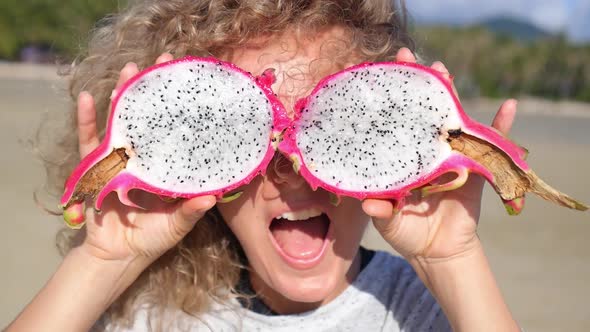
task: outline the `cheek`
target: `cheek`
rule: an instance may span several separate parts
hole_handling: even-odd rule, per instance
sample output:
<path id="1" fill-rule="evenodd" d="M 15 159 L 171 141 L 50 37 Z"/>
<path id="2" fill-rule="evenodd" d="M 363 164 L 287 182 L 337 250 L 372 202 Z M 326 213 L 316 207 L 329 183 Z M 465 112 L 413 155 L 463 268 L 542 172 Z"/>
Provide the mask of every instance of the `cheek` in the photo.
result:
<path id="1" fill-rule="evenodd" d="M 342 249 L 343 245 L 360 242 L 361 240 L 370 218 L 367 214 L 365 214 L 362 208 L 362 202 L 352 198 L 344 197 L 340 205 L 335 210 L 334 217 L 334 231 L 336 239 L 335 246 L 338 247 L 334 249 Z M 338 241 L 339 238 L 343 241 Z"/>
<path id="2" fill-rule="evenodd" d="M 255 208 L 260 205 L 258 199 L 262 184 L 262 177 L 257 177 L 250 183 L 239 188 L 242 192 L 241 196 L 233 201 L 226 203 L 218 203 L 217 207 L 224 220 L 236 236 L 241 242 L 243 238 L 247 238 L 251 232 L 258 228 L 257 226 L 264 222 L 264 217 L 259 209 Z"/>
<path id="3" fill-rule="evenodd" d="M 370 218 L 364 211 L 362 207 L 362 202 L 356 199 L 348 197 L 342 197 L 341 203 L 335 208 L 335 213 L 339 216 L 343 216 L 345 221 L 352 223 L 366 223 Z"/>

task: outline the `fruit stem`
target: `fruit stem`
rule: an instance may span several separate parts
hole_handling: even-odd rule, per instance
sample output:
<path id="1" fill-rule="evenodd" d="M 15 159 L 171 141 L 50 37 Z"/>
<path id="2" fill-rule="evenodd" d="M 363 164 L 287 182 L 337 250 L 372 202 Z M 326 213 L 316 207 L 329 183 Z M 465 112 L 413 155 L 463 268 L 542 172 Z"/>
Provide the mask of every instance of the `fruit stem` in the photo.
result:
<path id="1" fill-rule="evenodd" d="M 243 193 L 243 191 L 238 191 L 238 192 L 231 194 L 226 195 L 217 201 L 219 203 L 228 203 L 233 201 L 239 198 Z"/>
<path id="2" fill-rule="evenodd" d="M 469 175 L 468 169 L 464 167 L 459 168 L 450 170 L 451 173 L 456 173 L 458 177 L 446 183 L 426 186 L 421 189 L 421 193 L 422 197 L 426 197 L 434 193 L 449 191 L 457 189 L 463 186 L 467 182 Z"/>
<path id="3" fill-rule="evenodd" d="M 71 206 L 90 199 L 94 206 L 94 200 L 103 188 L 126 167 L 129 157 L 126 153 L 125 148 L 118 148 L 113 150 L 110 154 L 103 159 L 99 161 L 88 170 L 78 181 L 72 195 L 68 201 L 63 207 L 65 211 Z"/>
<path id="4" fill-rule="evenodd" d="M 588 210 L 588 206 L 563 193 L 560 192 L 550 186 L 537 176 L 533 171 L 528 171 L 527 175 L 531 184 L 530 191 L 536 194 L 545 199 L 555 203 L 575 210 L 584 211 Z"/>
<path id="5" fill-rule="evenodd" d="M 329 193 L 329 196 L 330 204 L 336 207 L 338 207 L 340 204 L 342 200 L 342 197 L 339 195 L 333 193 Z"/>
<path id="6" fill-rule="evenodd" d="M 588 206 L 558 191 L 547 184 L 542 180 L 531 170 L 526 170 L 522 169 L 501 149 L 495 145 L 489 142 L 459 131 L 457 132 L 449 133 L 448 142 L 454 150 L 468 157 L 481 165 L 493 175 L 493 179 L 489 179 L 497 193 L 500 195 L 504 202 L 509 202 L 509 212 L 518 213 L 524 202 L 518 199 L 523 199 L 526 192 L 532 192 L 544 199 L 569 208 L 584 211 L 588 210 Z"/>

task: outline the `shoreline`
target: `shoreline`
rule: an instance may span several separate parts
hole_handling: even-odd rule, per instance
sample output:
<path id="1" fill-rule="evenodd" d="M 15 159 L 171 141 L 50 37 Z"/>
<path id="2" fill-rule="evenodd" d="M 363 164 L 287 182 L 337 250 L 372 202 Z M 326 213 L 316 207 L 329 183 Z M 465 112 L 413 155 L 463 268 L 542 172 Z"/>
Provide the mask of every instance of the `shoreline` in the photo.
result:
<path id="1" fill-rule="evenodd" d="M 557 101 L 531 96 L 514 97 L 518 102 L 518 113 L 523 114 L 538 115 L 556 117 L 579 118 L 590 118 L 590 103 L 581 102 L 570 100 L 561 100 Z M 463 107 L 467 113 L 495 113 L 500 106 L 503 100 L 499 98 L 497 99 L 486 97 L 475 98 L 462 100 Z"/>
<path id="2" fill-rule="evenodd" d="M 55 65 L 26 63 L 16 62 L 0 61 L 0 79 L 13 80 L 27 80 L 58 81 L 63 79 L 63 77 L 59 75 L 59 67 Z"/>

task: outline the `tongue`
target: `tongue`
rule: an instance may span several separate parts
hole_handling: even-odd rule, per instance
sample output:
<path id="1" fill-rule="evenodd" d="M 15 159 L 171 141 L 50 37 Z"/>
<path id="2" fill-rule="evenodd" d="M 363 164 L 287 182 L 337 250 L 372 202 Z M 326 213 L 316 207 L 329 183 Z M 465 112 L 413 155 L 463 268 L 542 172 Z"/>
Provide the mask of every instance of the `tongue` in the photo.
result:
<path id="1" fill-rule="evenodd" d="M 302 221 L 291 221 L 283 219 L 275 219 L 271 225 L 270 230 L 276 241 L 283 251 L 289 256 L 299 259 L 303 259 L 315 257 L 320 254 L 328 228 L 329 223 L 326 217 L 322 216 L 315 217 Z"/>

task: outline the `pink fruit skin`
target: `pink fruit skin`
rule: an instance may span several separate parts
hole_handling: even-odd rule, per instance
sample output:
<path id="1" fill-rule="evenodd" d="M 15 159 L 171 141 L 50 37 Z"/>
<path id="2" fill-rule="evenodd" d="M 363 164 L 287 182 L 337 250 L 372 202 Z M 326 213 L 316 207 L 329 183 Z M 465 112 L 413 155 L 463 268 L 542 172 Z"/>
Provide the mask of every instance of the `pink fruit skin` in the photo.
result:
<path id="1" fill-rule="evenodd" d="M 259 174 L 263 173 L 274 154 L 275 148 L 271 143 L 259 167 L 239 181 L 212 191 L 188 193 L 178 193 L 158 188 L 146 183 L 132 174 L 123 170 L 110 181 L 98 194 L 94 203 L 94 209 L 100 210 L 103 200 L 110 192 L 116 191 L 121 202 L 129 206 L 138 207 L 128 197 L 128 192 L 133 189 L 140 189 L 154 194 L 176 198 L 188 198 L 207 195 L 214 195 L 220 198 L 226 193 L 250 181 Z M 144 75 L 154 70 L 181 62 L 206 62 L 222 64 L 224 67 L 240 73 L 249 78 L 260 88 L 271 103 L 273 110 L 273 137 L 281 133 L 289 122 L 282 104 L 274 94 L 270 86 L 276 81 L 272 70 L 268 70 L 258 77 L 254 77 L 233 64 L 213 58 L 205 58 L 188 56 L 183 58 L 174 60 L 156 65 L 149 68 L 130 79 L 122 86 L 119 92 L 112 102 L 107 128 L 111 128 L 115 114 L 117 104 L 120 98 L 130 86 Z M 115 147 L 111 146 L 111 131 L 107 130 L 104 139 L 97 148 L 84 158 L 67 180 L 65 186 L 65 191 L 60 202 L 61 207 L 65 207 L 69 204 L 78 183 L 85 173 L 101 160 L 108 156 Z M 272 137 L 268 137 L 271 142 Z"/>
<path id="2" fill-rule="evenodd" d="M 79 229 L 83 225 L 85 218 L 85 214 L 84 216 L 85 210 L 84 208 L 85 204 L 83 203 L 77 203 L 70 206 L 63 212 L 63 216 L 69 227 L 75 229 Z"/>
<path id="3" fill-rule="evenodd" d="M 510 201 L 503 200 L 506 210 L 507 211 L 509 215 L 517 215 L 523 210 L 525 202 L 525 197 L 521 197 Z"/>
<path id="4" fill-rule="evenodd" d="M 310 95 L 297 101 L 295 108 L 295 116 L 292 123 L 287 127 L 283 140 L 279 146 L 279 151 L 299 164 L 299 172 L 315 191 L 319 187 L 340 195 L 350 196 L 358 199 L 373 198 L 383 198 L 400 200 L 409 195 L 411 190 L 422 186 L 444 174 L 453 172 L 459 174 L 465 171 L 474 172 L 482 175 L 494 186 L 494 175 L 478 163 L 455 151 L 434 171 L 405 186 L 385 191 L 373 192 L 361 192 L 344 190 L 326 183 L 314 176 L 312 171 L 303 163 L 303 158 L 296 142 L 296 124 L 301 116 L 302 111 L 319 90 L 326 84 L 334 80 L 338 80 L 343 71 L 327 77 L 320 81 Z M 443 83 L 447 91 L 452 97 L 458 111 L 461 122 L 460 128 L 463 132 L 484 140 L 498 147 L 510 157 L 518 167 L 525 171 L 531 169 L 524 160 L 528 152 L 515 144 L 493 128 L 476 122 L 467 116 L 453 91 L 451 84 L 441 73 L 431 68 L 414 63 L 402 62 L 384 62 L 382 63 L 363 63 L 346 69 L 345 72 L 377 65 L 389 65 L 415 68 L 428 73 Z"/>

